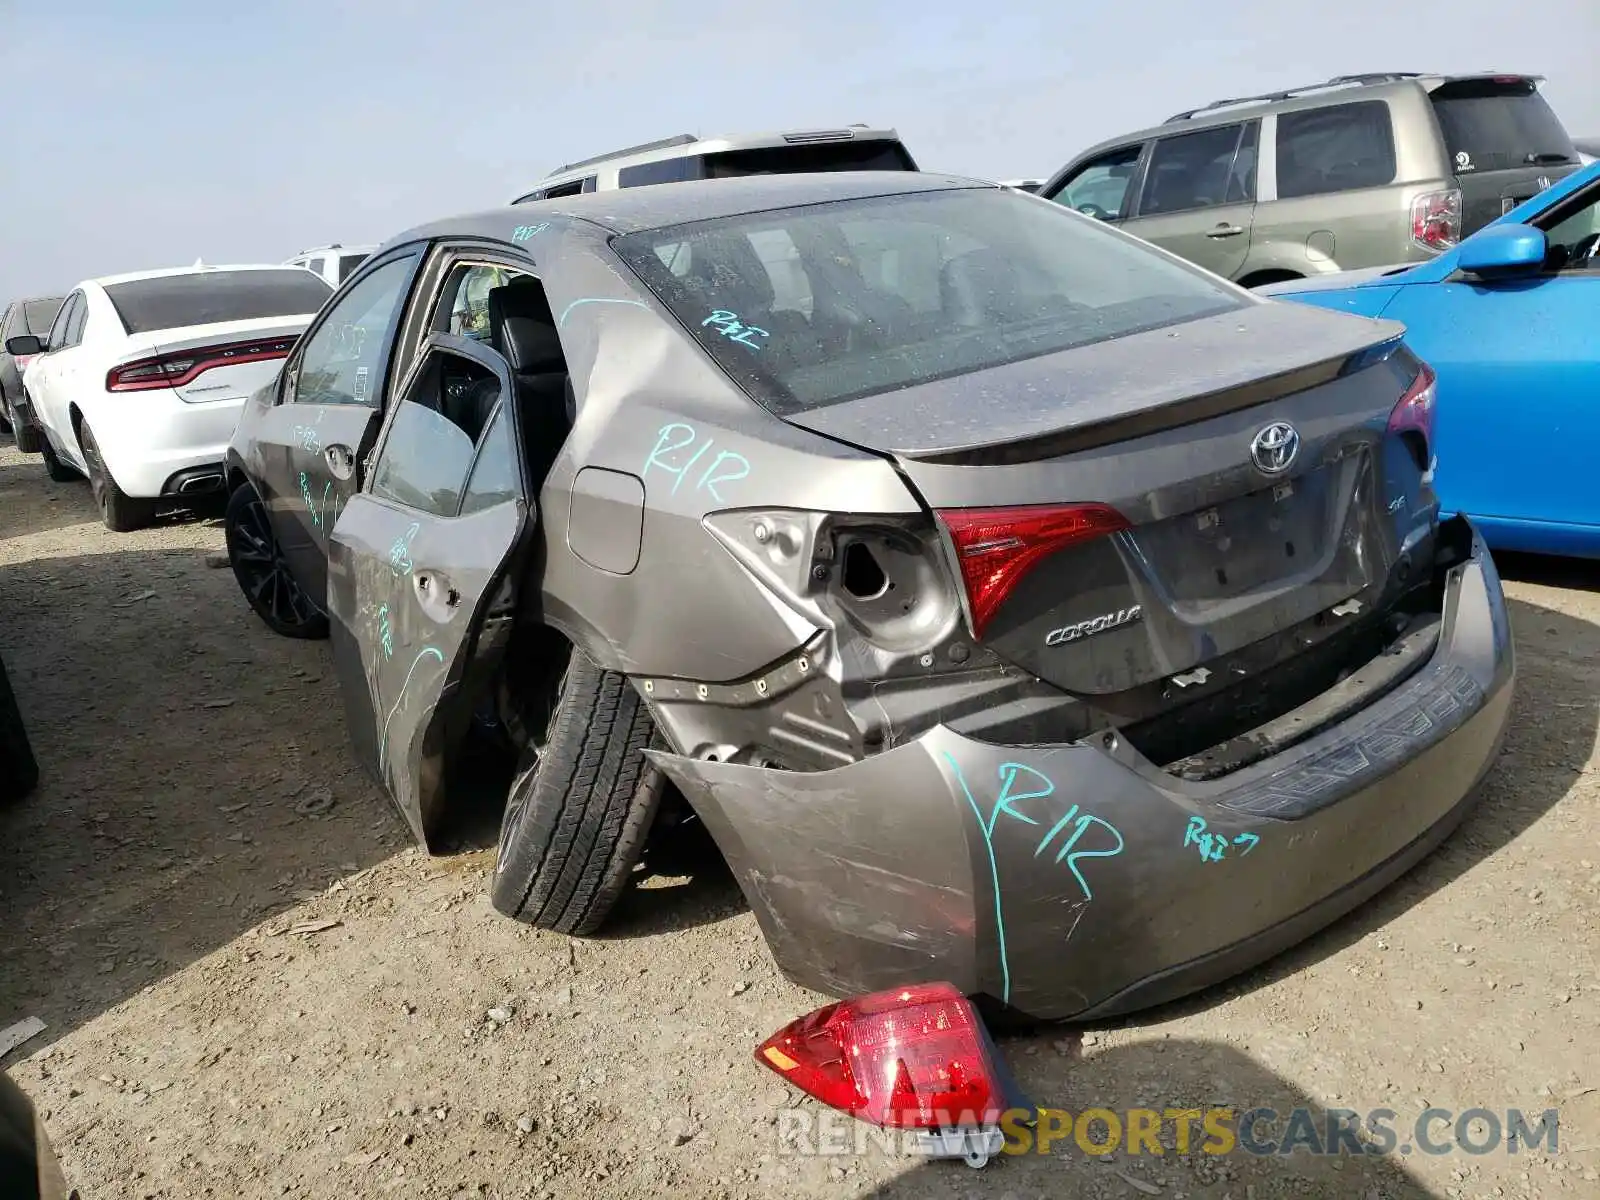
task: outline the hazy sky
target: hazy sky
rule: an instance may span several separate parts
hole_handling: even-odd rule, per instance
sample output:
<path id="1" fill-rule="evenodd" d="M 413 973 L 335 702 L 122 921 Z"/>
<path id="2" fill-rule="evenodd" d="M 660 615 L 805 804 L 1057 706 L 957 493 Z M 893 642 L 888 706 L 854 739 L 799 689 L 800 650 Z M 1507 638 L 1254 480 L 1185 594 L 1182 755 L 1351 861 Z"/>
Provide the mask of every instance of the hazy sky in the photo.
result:
<path id="1" fill-rule="evenodd" d="M 922 166 L 994 178 L 1048 174 L 1084 146 L 1209 100 L 1361 71 L 1507 69 L 1548 75 L 1546 94 L 1574 136 L 1600 135 L 1600 0 L 1549 0 L 1526 8 L 1501 0 L 1408 4 L 1392 0 L 1124 0 L 1106 4 L 1004 0 L 820 0 L 685 4 L 606 0 L 550 5 L 481 0 L 445 5 L 403 0 L 66 0 L 0 0 L 0 74 L 11 100 L 0 188 L 0 297 L 64 290 L 86 276 L 193 262 L 278 261 L 312 243 L 378 241 L 423 220 L 503 202 L 561 163 L 663 135 L 870 123 L 896 126 Z"/>

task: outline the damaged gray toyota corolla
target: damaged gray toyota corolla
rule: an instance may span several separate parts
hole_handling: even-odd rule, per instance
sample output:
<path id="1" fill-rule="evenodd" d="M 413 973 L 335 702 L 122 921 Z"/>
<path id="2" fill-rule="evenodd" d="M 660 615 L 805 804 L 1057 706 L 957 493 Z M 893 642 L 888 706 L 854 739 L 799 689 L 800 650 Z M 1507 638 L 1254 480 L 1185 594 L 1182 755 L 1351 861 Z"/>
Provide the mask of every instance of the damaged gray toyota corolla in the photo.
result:
<path id="1" fill-rule="evenodd" d="M 597 929 L 637 864 L 664 795 L 682 794 L 725 855 L 785 972 L 835 995 L 939 978 L 1034 1017 L 1105 1015 L 1172 998 L 1268 957 L 1359 903 L 1416 862 L 1455 825 L 1502 738 L 1514 670 L 1504 600 L 1490 557 L 1464 519 L 1440 522 L 1431 480 L 1432 373 L 1401 344 L 1399 326 L 1257 299 L 1139 241 L 1039 199 L 944 176 L 863 173 L 717 180 L 553 200 L 447 221 L 396 238 L 346 282 L 242 419 L 230 455 L 229 548 L 250 604 L 280 633 L 332 636 L 354 742 L 424 844 L 436 845 L 486 744 L 515 750 L 492 896 L 504 913 L 575 934 Z"/>

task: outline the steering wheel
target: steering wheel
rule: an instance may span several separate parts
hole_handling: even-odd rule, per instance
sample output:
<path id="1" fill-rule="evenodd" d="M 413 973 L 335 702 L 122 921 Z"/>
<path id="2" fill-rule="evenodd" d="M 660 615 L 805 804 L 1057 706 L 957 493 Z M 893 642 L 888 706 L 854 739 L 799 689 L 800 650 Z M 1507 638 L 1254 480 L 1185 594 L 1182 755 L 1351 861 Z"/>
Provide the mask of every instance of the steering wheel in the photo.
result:
<path id="1" fill-rule="evenodd" d="M 1592 233 L 1579 240 L 1571 249 L 1568 256 L 1568 265 L 1575 266 L 1581 263 L 1586 267 L 1592 262 L 1597 246 L 1600 246 L 1600 233 Z"/>
<path id="2" fill-rule="evenodd" d="M 1075 206 L 1077 211 L 1098 220 L 1106 221 L 1112 219 L 1112 214 L 1107 210 L 1091 202 L 1085 202 Z"/>

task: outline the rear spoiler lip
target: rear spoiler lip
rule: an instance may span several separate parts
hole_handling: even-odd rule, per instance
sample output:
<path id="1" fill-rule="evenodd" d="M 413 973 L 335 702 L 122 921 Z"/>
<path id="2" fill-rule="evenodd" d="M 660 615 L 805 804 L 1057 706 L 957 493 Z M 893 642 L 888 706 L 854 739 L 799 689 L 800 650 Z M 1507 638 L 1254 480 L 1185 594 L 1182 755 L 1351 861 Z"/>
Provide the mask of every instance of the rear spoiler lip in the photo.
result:
<path id="1" fill-rule="evenodd" d="M 1375 344 L 1351 352 L 1235 386 L 1187 397 L 1178 401 L 1023 440 L 922 454 L 902 454 L 906 461 L 938 465 L 1011 465 L 1060 457 L 1193 424 L 1276 400 L 1347 376 L 1389 359 L 1403 347 L 1403 334 L 1395 334 Z"/>

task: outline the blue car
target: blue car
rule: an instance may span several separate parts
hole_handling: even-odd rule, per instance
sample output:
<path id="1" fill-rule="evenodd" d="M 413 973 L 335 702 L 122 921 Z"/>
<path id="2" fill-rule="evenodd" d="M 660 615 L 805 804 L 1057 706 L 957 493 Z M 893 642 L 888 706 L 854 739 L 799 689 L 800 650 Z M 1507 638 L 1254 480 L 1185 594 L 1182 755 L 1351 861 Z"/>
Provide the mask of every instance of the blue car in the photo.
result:
<path id="1" fill-rule="evenodd" d="M 1600 163 L 1593 163 L 1524 202 L 1428 264 L 1348 272 L 1261 287 L 1258 292 L 1340 311 L 1403 322 L 1410 347 L 1437 371 L 1436 486 L 1444 510 L 1469 514 L 1492 548 L 1600 558 L 1600 237 Z"/>

